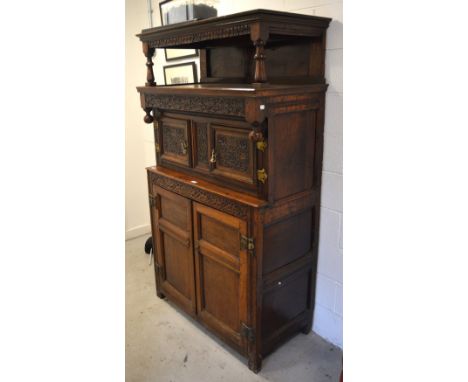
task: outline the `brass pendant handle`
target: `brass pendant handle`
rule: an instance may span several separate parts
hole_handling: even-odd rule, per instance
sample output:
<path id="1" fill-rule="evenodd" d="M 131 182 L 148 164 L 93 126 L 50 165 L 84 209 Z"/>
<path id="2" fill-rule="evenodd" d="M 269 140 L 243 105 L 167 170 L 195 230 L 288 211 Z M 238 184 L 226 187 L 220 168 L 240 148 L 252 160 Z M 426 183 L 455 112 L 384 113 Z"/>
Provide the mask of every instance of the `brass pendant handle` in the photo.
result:
<path id="1" fill-rule="evenodd" d="M 181 146 L 183 155 L 186 155 L 187 154 L 187 150 L 188 146 L 187 147 L 187 142 L 183 141 L 182 143 L 181 141 Z"/>
<path id="2" fill-rule="evenodd" d="M 216 153 L 214 149 L 213 148 L 211 155 L 210 162 L 211 164 L 215 164 L 216 162 Z"/>

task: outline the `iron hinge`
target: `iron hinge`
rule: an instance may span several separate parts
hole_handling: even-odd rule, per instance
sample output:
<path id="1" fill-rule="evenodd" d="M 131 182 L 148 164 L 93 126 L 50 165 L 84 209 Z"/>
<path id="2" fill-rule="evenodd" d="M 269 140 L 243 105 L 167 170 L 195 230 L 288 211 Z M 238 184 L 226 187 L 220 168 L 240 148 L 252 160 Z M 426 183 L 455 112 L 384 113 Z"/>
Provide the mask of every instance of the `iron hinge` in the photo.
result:
<path id="1" fill-rule="evenodd" d="M 240 248 L 242 251 L 245 250 L 251 255 L 254 255 L 254 251 L 255 247 L 254 243 L 254 239 L 250 237 L 247 237 L 243 235 L 241 235 L 240 240 Z"/>
<path id="2" fill-rule="evenodd" d="M 240 331 L 241 336 L 245 337 L 249 342 L 254 342 L 255 340 L 255 330 L 251 327 L 247 326 L 245 323 L 241 323 L 241 333 Z"/>
<path id="3" fill-rule="evenodd" d="M 157 142 L 155 145 L 155 149 L 157 153 L 160 153 L 160 146 Z"/>
<path id="4" fill-rule="evenodd" d="M 156 208 L 157 210 L 157 197 L 151 196 L 150 194 L 149 199 L 149 203 L 151 208 Z"/>

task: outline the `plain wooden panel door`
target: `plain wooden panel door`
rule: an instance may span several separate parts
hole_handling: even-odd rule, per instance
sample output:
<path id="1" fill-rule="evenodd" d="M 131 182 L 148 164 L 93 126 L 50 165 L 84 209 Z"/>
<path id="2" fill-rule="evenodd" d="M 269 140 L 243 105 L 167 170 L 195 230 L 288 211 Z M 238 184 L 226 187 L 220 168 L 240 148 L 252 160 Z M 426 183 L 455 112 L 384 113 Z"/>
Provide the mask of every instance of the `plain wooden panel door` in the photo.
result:
<path id="1" fill-rule="evenodd" d="M 157 193 L 157 211 L 155 220 L 157 253 L 156 258 L 157 267 L 156 271 L 159 272 L 162 292 L 167 295 L 180 306 L 191 315 L 195 315 L 196 310 L 195 295 L 194 266 L 192 231 L 191 203 L 190 200 L 156 186 L 155 189 Z"/>
<path id="2" fill-rule="evenodd" d="M 249 275 L 248 270 L 248 256 L 246 250 L 242 250 L 240 244 L 240 235 L 246 235 L 247 222 L 197 203 L 194 203 L 193 207 L 197 300 L 197 313 L 201 321 L 244 354 L 247 348 L 245 340 L 241 335 L 242 323 L 248 324 L 248 299 L 247 292 Z"/>

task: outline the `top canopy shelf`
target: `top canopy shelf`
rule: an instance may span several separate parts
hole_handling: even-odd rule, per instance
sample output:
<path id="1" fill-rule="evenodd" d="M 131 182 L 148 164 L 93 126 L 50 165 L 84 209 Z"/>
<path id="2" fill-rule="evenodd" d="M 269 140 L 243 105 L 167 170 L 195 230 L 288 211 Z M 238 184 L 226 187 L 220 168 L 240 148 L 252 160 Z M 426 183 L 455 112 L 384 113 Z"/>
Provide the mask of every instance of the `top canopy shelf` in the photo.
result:
<path id="1" fill-rule="evenodd" d="M 226 44 L 227 40 L 237 37 L 237 42 L 242 41 L 249 43 L 260 38 L 268 44 L 287 42 L 300 38 L 321 36 L 329 25 L 331 19 L 329 18 L 274 11 L 270 10 L 259 9 L 220 17 L 215 17 L 202 20 L 196 20 L 147 29 L 142 30 L 138 36 L 142 42 L 147 43 L 149 48 L 202 48 Z"/>

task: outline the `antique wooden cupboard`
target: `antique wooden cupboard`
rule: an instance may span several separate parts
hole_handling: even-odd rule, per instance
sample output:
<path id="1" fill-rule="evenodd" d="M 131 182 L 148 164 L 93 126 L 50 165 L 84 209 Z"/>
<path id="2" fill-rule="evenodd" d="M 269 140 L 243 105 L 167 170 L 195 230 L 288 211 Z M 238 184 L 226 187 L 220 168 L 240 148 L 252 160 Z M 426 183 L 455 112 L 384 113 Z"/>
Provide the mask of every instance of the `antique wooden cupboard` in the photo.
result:
<path id="1" fill-rule="evenodd" d="M 263 10 L 256 10 L 227 16 L 146 29 L 139 35 L 147 61 L 147 79 L 144 87 L 138 87 L 146 122 L 154 126 L 157 166 L 147 169 L 153 240 L 155 244 L 155 271 L 157 295 L 162 298 L 167 297 L 247 358 L 249 366 L 255 372 L 260 371 L 262 358 L 298 331 L 308 333 L 311 328 L 314 304 L 318 243 L 325 94 L 327 87 L 324 77 L 325 45 L 326 30 L 331 20 L 326 18 Z M 200 50 L 201 84 L 157 86 L 154 79 L 152 58 L 156 48 L 195 48 Z"/>

